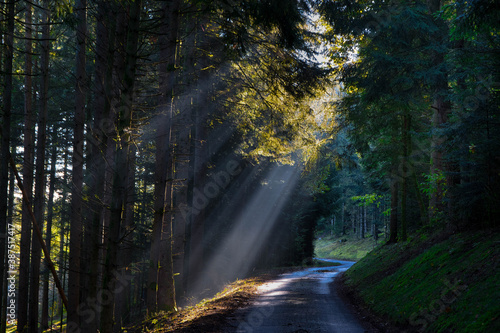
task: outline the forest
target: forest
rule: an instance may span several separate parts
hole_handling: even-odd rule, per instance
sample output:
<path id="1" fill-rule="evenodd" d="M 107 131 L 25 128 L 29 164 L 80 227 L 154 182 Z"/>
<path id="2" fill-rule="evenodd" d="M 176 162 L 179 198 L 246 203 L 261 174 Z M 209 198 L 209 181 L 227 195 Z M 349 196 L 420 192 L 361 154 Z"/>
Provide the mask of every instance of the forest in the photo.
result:
<path id="1" fill-rule="evenodd" d="M 0 331 L 116 332 L 155 313 L 174 311 L 217 292 L 225 284 L 262 268 L 308 264 L 314 257 L 313 241 L 318 234 L 355 235 L 360 238 L 384 237 L 388 243 L 404 242 L 414 233 L 445 229 L 459 231 L 499 228 L 500 206 L 500 4 L 494 0 L 451 1 L 429 0 L 267 0 L 56 0 L 6 0 L 0 3 L 0 116 Z"/>

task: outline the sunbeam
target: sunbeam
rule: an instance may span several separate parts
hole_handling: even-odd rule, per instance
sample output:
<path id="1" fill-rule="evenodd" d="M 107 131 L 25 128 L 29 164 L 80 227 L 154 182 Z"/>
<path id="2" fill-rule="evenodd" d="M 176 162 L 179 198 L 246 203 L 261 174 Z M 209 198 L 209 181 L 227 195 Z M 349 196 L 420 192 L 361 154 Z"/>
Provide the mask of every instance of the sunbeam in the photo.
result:
<path id="1" fill-rule="evenodd" d="M 228 233 L 223 240 L 204 262 L 202 273 L 196 279 L 192 290 L 196 294 L 200 294 L 208 286 L 219 285 L 246 275 L 255 267 L 258 257 L 271 233 L 283 208 L 286 203 L 293 188 L 300 176 L 300 168 L 295 166 L 274 165 L 268 172 L 258 190 L 251 194 L 250 199 L 245 205 L 237 217 L 233 227 Z M 244 191 L 244 187 L 240 187 L 240 191 Z"/>

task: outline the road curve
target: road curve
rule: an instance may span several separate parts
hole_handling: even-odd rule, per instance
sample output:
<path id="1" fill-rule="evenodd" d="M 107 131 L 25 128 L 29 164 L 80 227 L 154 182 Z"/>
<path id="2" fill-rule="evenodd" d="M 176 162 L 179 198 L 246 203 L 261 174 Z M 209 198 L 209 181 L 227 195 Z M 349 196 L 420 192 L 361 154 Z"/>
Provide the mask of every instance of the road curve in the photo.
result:
<path id="1" fill-rule="evenodd" d="M 254 333 L 269 333 L 274 332 L 293 333 L 319 332 L 336 333 L 361 333 L 366 332 L 361 323 L 357 320 L 338 296 L 333 286 L 332 282 L 337 275 L 352 266 L 355 262 L 334 260 L 324 260 L 343 264 L 340 266 L 336 266 L 306 269 L 284 275 L 259 287 L 259 295 L 250 307 L 241 309 L 228 319 L 228 323 L 223 332 Z"/>

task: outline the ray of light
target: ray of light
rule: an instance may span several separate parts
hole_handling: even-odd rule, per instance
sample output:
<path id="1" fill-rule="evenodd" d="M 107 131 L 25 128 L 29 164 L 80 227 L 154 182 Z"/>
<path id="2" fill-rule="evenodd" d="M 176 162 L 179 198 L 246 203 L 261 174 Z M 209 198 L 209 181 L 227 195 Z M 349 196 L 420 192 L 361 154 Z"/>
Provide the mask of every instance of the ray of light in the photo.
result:
<path id="1" fill-rule="evenodd" d="M 300 175 L 299 167 L 275 165 L 269 170 L 265 179 L 265 184 L 261 186 L 253 193 L 249 195 L 250 200 L 242 207 L 233 227 L 207 260 L 204 269 L 197 279 L 193 291 L 199 292 L 209 283 L 222 284 L 246 275 L 254 266 L 258 257 L 277 222 L 280 214 Z"/>

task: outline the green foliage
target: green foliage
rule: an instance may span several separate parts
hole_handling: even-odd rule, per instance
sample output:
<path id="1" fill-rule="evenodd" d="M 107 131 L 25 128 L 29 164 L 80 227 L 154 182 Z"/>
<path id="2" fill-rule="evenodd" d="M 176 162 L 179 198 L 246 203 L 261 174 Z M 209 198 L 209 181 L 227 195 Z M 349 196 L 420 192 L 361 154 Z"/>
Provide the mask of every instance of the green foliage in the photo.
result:
<path id="1" fill-rule="evenodd" d="M 498 212 L 500 196 L 491 190 L 500 184 L 498 157 L 500 130 L 497 119 L 499 101 L 498 86 L 500 32 L 498 3 L 490 0 L 450 2 L 442 6 L 438 2 L 404 1 L 399 3 L 382 1 L 321 1 L 318 8 L 321 15 L 325 41 L 329 48 L 328 55 L 344 88 L 345 97 L 336 103 L 340 112 L 339 123 L 348 130 L 349 139 L 362 158 L 363 175 L 374 185 L 378 196 L 388 192 L 387 180 L 393 177 L 410 185 L 408 201 L 418 203 L 420 209 L 411 211 L 411 220 L 418 221 L 417 214 L 424 217 L 428 199 L 440 194 L 438 207 L 430 207 L 431 214 L 459 226 L 473 220 L 482 225 L 493 223 Z M 431 104 L 436 96 L 452 106 L 452 110 L 443 121 L 443 126 L 432 128 L 433 111 Z M 429 167 L 431 140 L 435 143 L 437 137 L 448 138 L 433 146 L 434 150 L 444 152 L 444 172 L 434 173 Z M 411 119 L 409 129 L 403 126 L 405 119 Z"/>
<path id="2" fill-rule="evenodd" d="M 450 99 L 453 105 L 453 110 L 448 123 L 441 131 L 449 138 L 446 144 L 448 164 L 452 166 L 447 176 L 451 182 L 448 193 L 453 209 L 454 224 L 458 227 L 481 227 L 498 224 L 497 216 L 499 212 L 500 198 L 492 189 L 500 184 L 500 167 L 497 156 L 500 149 L 500 126 L 498 122 L 500 95 L 498 91 L 499 76 L 497 71 L 500 66 L 498 48 L 500 40 L 499 6 L 497 2 L 488 0 L 478 0 L 474 1 L 457 1 L 444 7 L 441 16 L 448 20 L 450 27 L 450 38 L 455 42 L 447 57 L 447 63 L 450 69 Z"/>
<path id="3" fill-rule="evenodd" d="M 443 6 L 440 16 L 452 23 L 450 31 L 452 39 L 459 39 L 474 40 L 478 33 L 488 35 L 492 38 L 498 39 L 498 23 L 500 20 L 500 6 L 497 1 L 491 0 L 478 0 L 470 1 L 458 0 Z"/>
<path id="4" fill-rule="evenodd" d="M 307 50 L 308 46 L 305 38 L 308 34 L 304 24 L 307 19 L 307 15 L 311 12 L 311 4 L 309 0 L 305 1 L 290 0 L 280 1 L 268 1 L 246 0 L 236 2 L 232 0 L 222 0 L 218 1 L 200 1 L 200 3 L 207 4 L 208 9 L 218 13 L 216 19 L 222 18 L 221 25 L 221 34 L 228 45 L 243 53 L 249 50 L 253 42 L 253 29 L 258 28 L 267 31 L 274 31 L 277 38 L 276 41 L 279 47 L 292 50 L 295 49 Z"/>
<path id="5" fill-rule="evenodd" d="M 256 160 L 261 157 L 292 164 L 293 156 L 300 150 L 307 154 L 311 154 L 321 146 L 318 135 L 322 130 L 317 121 L 317 114 L 311 109 L 310 104 L 322 90 L 321 84 L 325 82 L 327 72 L 318 68 L 314 65 L 301 60 L 295 53 L 282 50 L 276 46 L 276 36 L 260 33 L 260 37 L 266 42 L 260 42 L 262 46 L 256 46 L 240 61 L 235 62 L 232 66 L 233 71 L 226 80 L 232 84 L 227 88 L 231 90 L 231 95 L 227 103 L 230 119 L 238 128 L 244 140 L 240 150 L 249 157 Z"/>
<path id="6" fill-rule="evenodd" d="M 375 194 L 377 193 L 374 193 L 370 194 L 366 194 L 362 196 L 354 196 L 350 199 L 358 203 L 359 206 L 367 206 L 371 205 L 375 203 L 377 207 L 380 207 L 381 201 L 381 199 L 384 199 L 384 196 L 380 195 Z"/>
<path id="7" fill-rule="evenodd" d="M 424 174 L 423 177 L 425 181 L 421 183 L 420 189 L 425 195 L 430 196 L 437 193 L 439 188 L 444 188 L 442 195 L 444 198 L 446 195 L 446 176 L 442 170 L 437 170 L 433 173 L 429 174 Z"/>
<path id="8" fill-rule="evenodd" d="M 430 141 L 428 135 L 430 122 L 424 120 L 430 118 L 431 112 L 429 95 L 433 93 L 433 82 L 442 76 L 442 68 L 435 66 L 433 60 L 437 54 L 444 52 L 440 39 L 443 33 L 438 21 L 428 13 L 427 7 L 418 1 L 406 4 L 377 2 L 349 12 L 351 16 L 343 21 L 331 23 L 338 25 L 331 28 L 338 33 L 351 34 L 357 49 L 357 55 L 346 58 L 343 54 L 352 52 L 351 43 L 336 45 L 344 51 L 332 55 L 332 61 L 346 61 L 338 70 L 338 76 L 344 85 L 345 97 L 337 103 L 341 118 L 340 123 L 348 129 L 348 137 L 355 149 L 360 155 L 363 175 L 375 191 L 373 198 L 363 198 L 356 192 L 354 200 L 360 201 L 360 205 L 370 205 L 369 200 L 387 195 L 389 191 L 389 183 L 395 181 L 412 185 L 406 187 L 407 200 L 419 201 L 420 209 L 412 209 L 404 215 L 411 214 L 410 221 L 420 221 L 420 216 L 425 215 L 423 208 L 424 202 L 419 199 L 419 193 L 411 178 L 416 178 L 417 184 L 421 173 L 427 172 Z M 325 12 L 325 19 L 335 20 L 335 16 Z M 337 37 L 328 35 L 334 44 Z M 385 213 L 392 212 L 385 207 Z M 338 3 L 330 5 L 335 7 Z"/>

